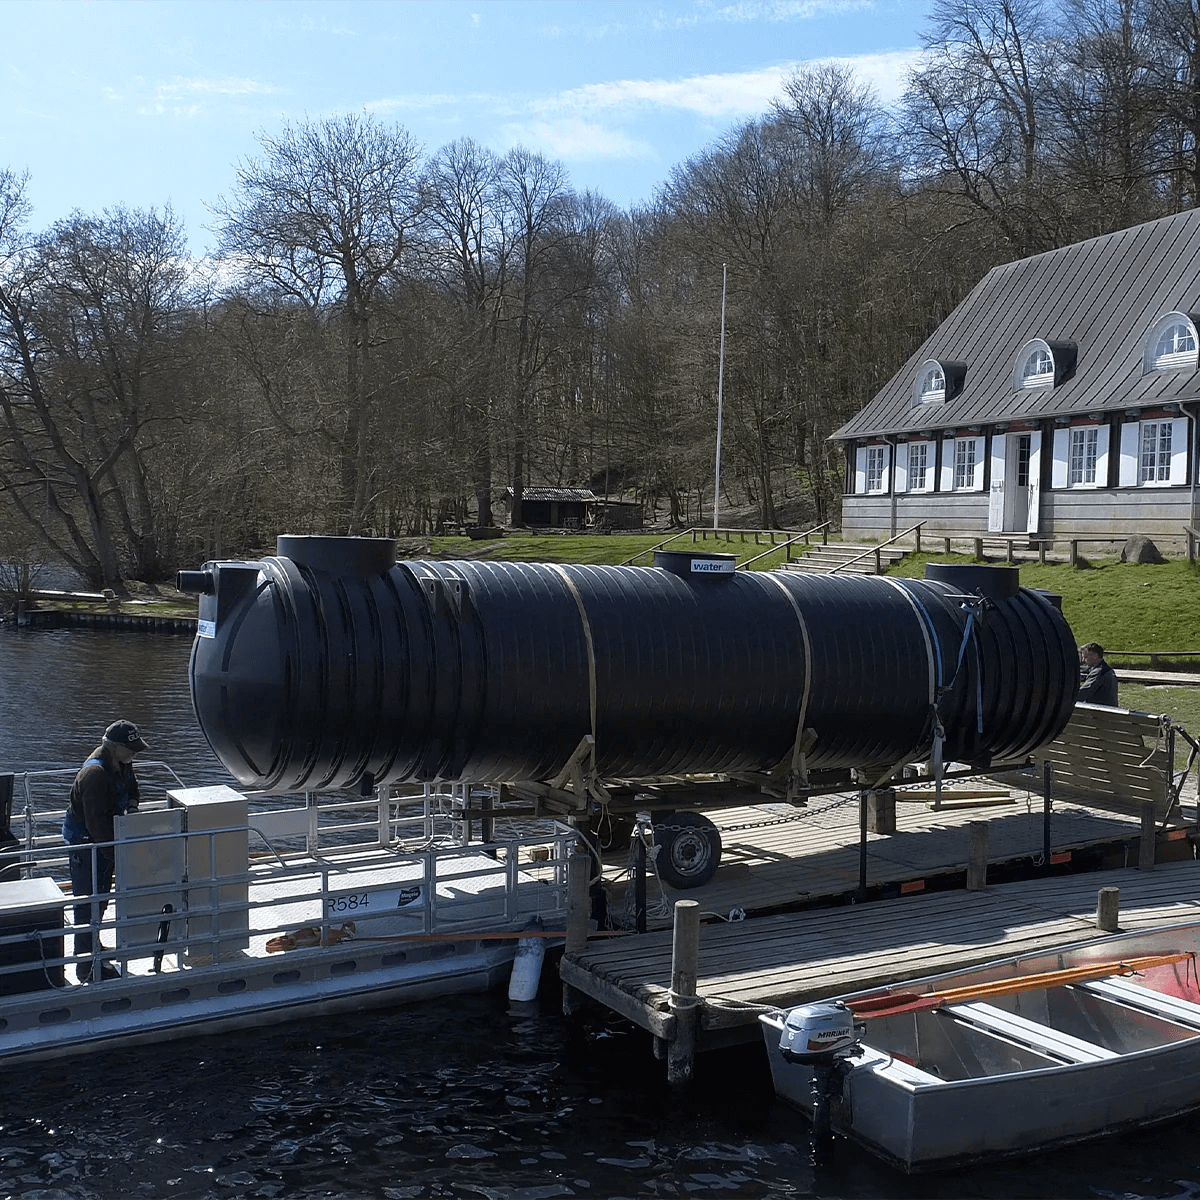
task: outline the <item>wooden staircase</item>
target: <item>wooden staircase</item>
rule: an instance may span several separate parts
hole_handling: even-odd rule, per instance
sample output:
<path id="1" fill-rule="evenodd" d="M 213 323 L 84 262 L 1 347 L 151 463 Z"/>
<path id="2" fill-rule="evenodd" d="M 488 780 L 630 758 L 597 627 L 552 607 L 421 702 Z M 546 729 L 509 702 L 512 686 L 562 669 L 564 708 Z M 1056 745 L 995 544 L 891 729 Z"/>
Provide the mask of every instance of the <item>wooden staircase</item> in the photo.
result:
<path id="1" fill-rule="evenodd" d="M 814 545 L 791 561 L 780 565 L 781 569 L 826 574 L 836 572 L 840 574 L 879 574 L 903 560 L 913 548 L 894 544 L 876 547 L 859 543 L 831 543 L 824 545 Z"/>

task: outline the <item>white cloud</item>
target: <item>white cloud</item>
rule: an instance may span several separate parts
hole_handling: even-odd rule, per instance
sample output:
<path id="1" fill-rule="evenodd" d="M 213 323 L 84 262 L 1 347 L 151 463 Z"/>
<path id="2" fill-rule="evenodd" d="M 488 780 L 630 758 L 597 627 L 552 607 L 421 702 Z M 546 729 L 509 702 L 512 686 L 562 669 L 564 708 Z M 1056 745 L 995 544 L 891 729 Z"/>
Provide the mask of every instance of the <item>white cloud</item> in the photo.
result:
<path id="1" fill-rule="evenodd" d="M 687 111 L 706 118 L 738 119 L 766 113 L 772 100 L 779 97 L 784 79 L 805 63 L 794 61 L 745 72 L 696 76 L 679 80 L 625 80 L 591 84 L 537 100 L 532 107 L 543 118 L 555 113 L 653 107 Z M 871 85 L 885 104 L 900 97 L 908 71 L 917 62 L 920 51 L 911 49 L 832 59 L 812 60 L 809 65 L 832 61 L 852 67 L 862 81 Z"/>
<path id="2" fill-rule="evenodd" d="M 536 120 L 525 123 L 515 122 L 502 126 L 497 143 L 504 148 L 518 144 L 542 151 L 550 156 L 572 161 L 585 161 L 603 159 L 652 159 L 656 157 L 654 149 L 645 142 L 628 136 L 624 133 L 584 119 L 565 118 L 558 120 Z"/>
<path id="3" fill-rule="evenodd" d="M 739 0 L 739 2 L 726 4 L 701 3 L 691 7 L 687 13 L 676 16 L 657 14 L 652 22 L 657 29 L 687 28 L 716 23 L 783 22 L 868 10 L 874 7 L 872 0 Z"/>
<path id="4" fill-rule="evenodd" d="M 167 80 L 152 81 L 137 76 L 124 88 L 106 87 L 103 92 L 108 102 L 142 116 L 164 116 L 194 118 L 212 110 L 222 100 L 274 95 L 280 90 L 273 84 L 251 79 L 234 77 L 214 78 L 176 76 Z"/>

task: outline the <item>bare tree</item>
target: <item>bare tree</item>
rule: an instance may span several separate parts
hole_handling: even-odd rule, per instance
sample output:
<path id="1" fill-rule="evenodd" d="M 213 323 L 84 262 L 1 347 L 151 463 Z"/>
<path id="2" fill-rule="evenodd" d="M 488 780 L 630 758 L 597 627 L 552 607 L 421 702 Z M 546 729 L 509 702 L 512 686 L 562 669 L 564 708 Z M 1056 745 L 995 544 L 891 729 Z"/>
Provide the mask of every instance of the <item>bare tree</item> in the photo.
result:
<path id="1" fill-rule="evenodd" d="M 370 338 L 373 307 L 382 284 L 397 270 L 419 210 L 418 149 L 403 128 L 384 128 L 370 116 L 347 115 L 286 127 L 278 137 L 259 136 L 265 155 L 239 166 L 235 195 L 219 201 L 214 210 L 220 221 L 219 242 L 224 259 L 248 279 L 281 297 L 291 298 L 314 310 L 336 304 L 343 318 L 346 373 L 344 422 L 338 464 L 344 504 L 343 524 L 348 533 L 360 533 L 366 523 L 370 498 L 371 434 L 375 397 L 370 368 Z"/>

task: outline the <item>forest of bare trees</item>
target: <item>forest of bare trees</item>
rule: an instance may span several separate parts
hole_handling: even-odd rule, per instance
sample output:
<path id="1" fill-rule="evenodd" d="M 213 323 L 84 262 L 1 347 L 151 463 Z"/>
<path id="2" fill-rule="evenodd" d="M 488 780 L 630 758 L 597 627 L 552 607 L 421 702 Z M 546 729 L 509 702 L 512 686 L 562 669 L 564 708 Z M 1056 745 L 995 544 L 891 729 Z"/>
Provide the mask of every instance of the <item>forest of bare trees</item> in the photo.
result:
<path id="1" fill-rule="evenodd" d="M 1200 191 L 1200 0 L 936 0 L 926 34 L 926 53 L 900 104 L 888 111 L 849 69 L 824 63 L 794 73 L 771 108 L 673 169 L 650 205 L 629 211 L 572 187 L 564 166 L 521 147 L 500 156 L 466 138 L 429 152 L 400 127 L 355 114 L 283 127 L 237 168 L 212 209 L 218 252 L 198 262 L 173 211 L 114 209 L 35 226 L 24 174 L 0 166 L 0 557 L 59 560 L 96 587 L 165 577 L 179 564 L 270 549 L 278 532 L 406 534 L 497 522 L 531 485 L 586 486 L 607 497 L 639 500 L 671 524 L 711 520 L 722 267 L 728 268 L 722 502 L 763 528 L 836 518 L 843 464 L 827 436 L 866 401 L 991 266 L 1196 205 Z"/>

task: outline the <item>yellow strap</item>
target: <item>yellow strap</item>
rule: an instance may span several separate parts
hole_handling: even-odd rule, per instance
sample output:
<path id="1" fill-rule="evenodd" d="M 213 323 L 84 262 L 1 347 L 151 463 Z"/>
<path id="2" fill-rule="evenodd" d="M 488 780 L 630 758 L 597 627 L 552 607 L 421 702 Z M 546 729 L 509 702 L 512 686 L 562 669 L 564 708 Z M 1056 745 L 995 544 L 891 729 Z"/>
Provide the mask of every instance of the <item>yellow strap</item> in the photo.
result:
<path id="1" fill-rule="evenodd" d="M 804 651 L 804 683 L 795 739 L 793 743 L 791 769 L 788 787 L 788 799 L 792 799 L 797 779 L 801 786 L 807 786 L 806 756 L 802 749 L 805 733 L 807 710 L 810 696 L 812 675 L 812 653 L 810 637 L 797 599 L 783 581 L 773 572 L 765 572 L 765 576 L 778 586 L 791 604 L 800 628 Z"/>
<path id="2" fill-rule="evenodd" d="M 581 594 L 562 564 L 546 564 L 561 577 L 573 597 L 580 616 L 587 652 L 590 728 L 592 743 L 590 750 L 591 769 L 594 776 L 595 770 L 597 719 L 597 677 L 594 644 L 590 623 Z"/>

